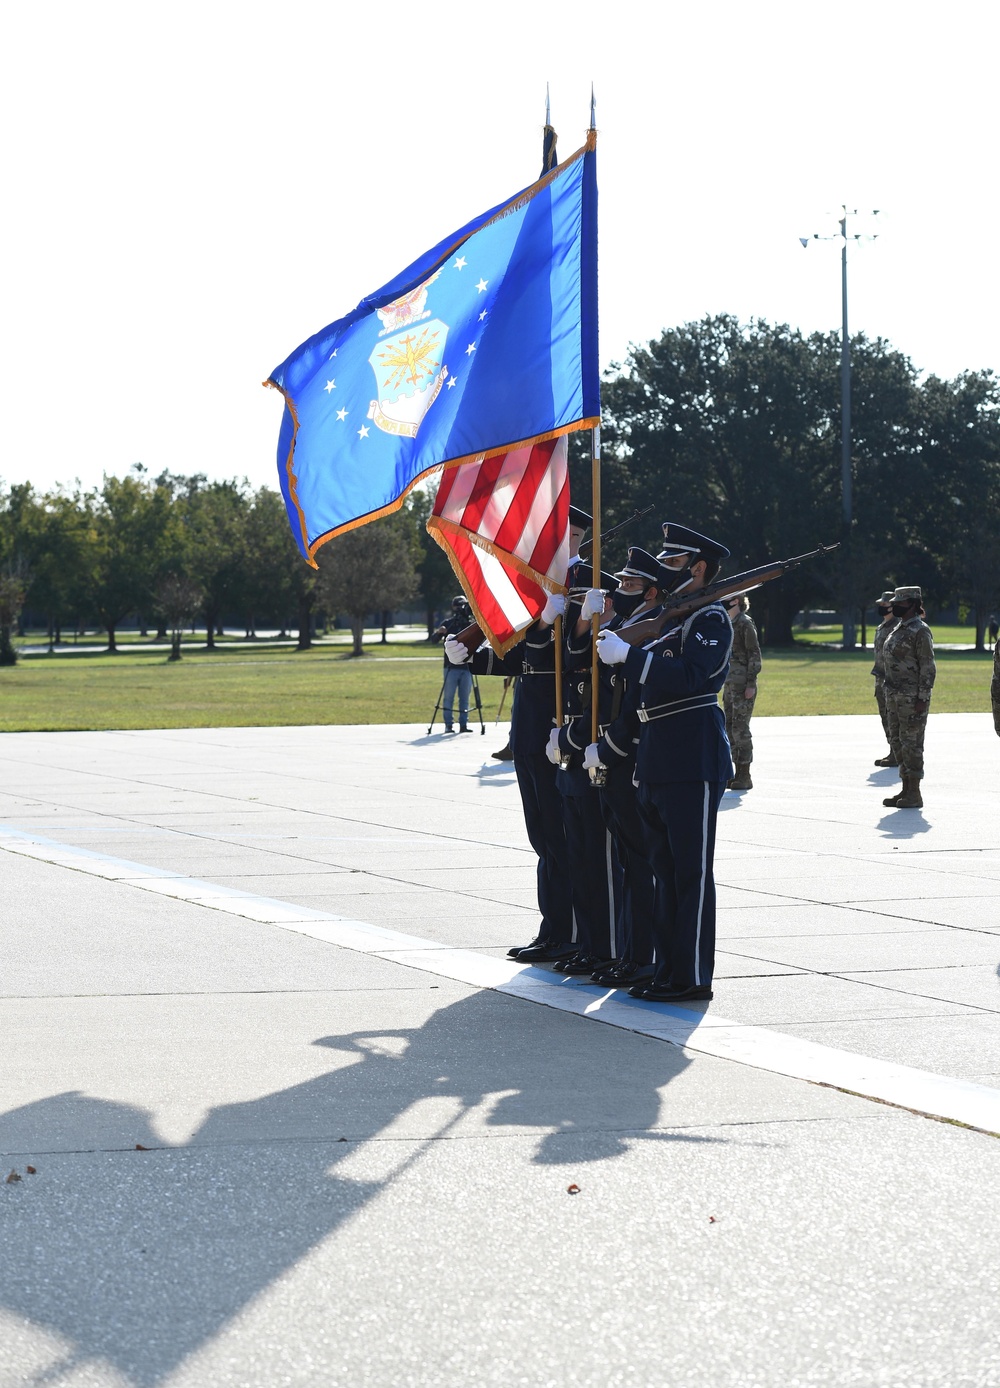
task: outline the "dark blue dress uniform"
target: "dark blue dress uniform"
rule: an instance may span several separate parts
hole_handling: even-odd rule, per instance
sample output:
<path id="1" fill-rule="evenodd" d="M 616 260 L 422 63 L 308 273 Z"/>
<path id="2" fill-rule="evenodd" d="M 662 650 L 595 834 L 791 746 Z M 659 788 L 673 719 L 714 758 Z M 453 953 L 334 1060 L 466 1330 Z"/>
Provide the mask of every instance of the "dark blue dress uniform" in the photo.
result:
<path id="1" fill-rule="evenodd" d="M 546 755 L 546 746 L 555 721 L 554 649 L 552 629 L 537 624 L 528 629 L 524 640 L 501 658 L 489 648 L 475 652 L 470 663 L 473 673 L 487 675 L 517 675 L 511 718 L 510 746 L 520 794 L 528 839 L 537 856 L 537 898 L 541 918 L 535 946 L 553 957 L 573 952 L 576 942 L 569 867 L 561 797 L 556 783 L 557 771 Z"/>
<path id="2" fill-rule="evenodd" d="M 622 910 L 622 871 L 616 845 L 607 825 L 600 798 L 583 766 L 583 751 L 590 739 L 590 637 L 574 638 L 572 634 L 580 611 L 571 604 L 565 623 L 570 634 L 565 642 L 566 670 L 563 687 L 566 720 L 560 730 L 559 746 L 564 760 L 557 776 L 557 787 L 561 795 L 579 950 L 578 957 L 555 967 L 565 972 L 588 974 L 618 958 L 621 952 Z M 589 571 L 580 581 L 590 587 Z"/>
<path id="3" fill-rule="evenodd" d="M 600 667 L 598 758 L 608 771 L 600 795 L 605 821 L 615 841 L 622 868 L 621 962 L 636 967 L 621 975 L 625 982 L 637 969 L 645 970 L 653 961 L 654 880 L 646 846 L 644 824 L 639 811 L 634 777 L 641 725 L 636 713 L 636 698 L 630 697 L 627 674 L 622 667 Z M 659 617 L 663 609 L 659 604 L 630 618 L 613 617 L 606 628 L 619 632 L 634 624 Z"/>
<path id="4" fill-rule="evenodd" d="M 656 883 L 653 929 L 657 966 L 652 986 L 672 991 L 704 990 L 710 996 L 715 948 L 715 891 L 713 865 L 717 811 L 727 782 L 733 772 L 724 719 L 717 697 L 727 675 L 733 629 L 724 606 L 712 603 L 669 630 L 655 643 L 629 651 L 624 668 L 641 728 L 636 760 L 639 810 L 644 821 L 647 851 Z"/>

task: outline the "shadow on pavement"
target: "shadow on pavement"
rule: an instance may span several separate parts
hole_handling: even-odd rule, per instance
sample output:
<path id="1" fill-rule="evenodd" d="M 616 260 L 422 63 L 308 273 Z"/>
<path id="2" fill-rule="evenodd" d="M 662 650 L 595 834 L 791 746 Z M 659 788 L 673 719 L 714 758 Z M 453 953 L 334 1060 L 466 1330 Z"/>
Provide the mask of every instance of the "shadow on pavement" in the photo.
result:
<path id="1" fill-rule="evenodd" d="M 900 810 L 891 810 L 880 819 L 876 827 L 885 836 L 891 838 L 908 839 L 928 832 L 931 826 L 920 810 L 904 809 Z"/>
<path id="2" fill-rule="evenodd" d="M 503 778 L 503 784 L 511 784 L 517 778 L 512 761 L 493 761 L 485 763 L 474 773 L 481 781 L 498 782 Z"/>
<path id="3" fill-rule="evenodd" d="M 681 1049 L 532 1006 L 526 1012 L 493 993 L 480 993 L 440 1009 L 420 1027 L 329 1034 L 312 1043 L 339 1052 L 337 1069 L 251 1101 L 213 1107 L 189 1144 L 164 1148 L 149 1110 L 76 1093 L 53 1096 L 0 1116 L 0 1149 L 36 1164 L 40 1172 L 7 1189 L 0 1305 L 57 1337 L 65 1356 L 19 1382 L 42 1386 L 103 1365 L 139 1388 L 158 1384 L 316 1246 L 450 1137 L 522 1136 L 538 1142 L 530 1156 L 523 1144 L 504 1146 L 512 1169 L 616 1159 L 637 1139 L 702 1143 L 720 1140 L 668 1130 L 670 1097 L 660 1091 L 690 1063 Z M 434 1209 L 406 1204 L 395 1239 L 417 1239 Z"/>

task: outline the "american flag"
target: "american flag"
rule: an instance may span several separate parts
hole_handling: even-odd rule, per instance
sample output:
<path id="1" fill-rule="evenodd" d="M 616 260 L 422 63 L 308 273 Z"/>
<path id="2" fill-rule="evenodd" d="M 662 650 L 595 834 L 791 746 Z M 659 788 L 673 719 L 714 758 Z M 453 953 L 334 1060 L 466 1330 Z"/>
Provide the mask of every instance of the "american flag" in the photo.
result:
<path id="1" fill-rule="evenodd" d="M 566 435 L 444 470 L 427 528 L 447 554 L 469 601 L 477 622 L 497 654 L 505 654 L 520 638 L 521 633 L 540 616 L 548 592 L 564 593 L 569 556 L 569 489 Z"/>

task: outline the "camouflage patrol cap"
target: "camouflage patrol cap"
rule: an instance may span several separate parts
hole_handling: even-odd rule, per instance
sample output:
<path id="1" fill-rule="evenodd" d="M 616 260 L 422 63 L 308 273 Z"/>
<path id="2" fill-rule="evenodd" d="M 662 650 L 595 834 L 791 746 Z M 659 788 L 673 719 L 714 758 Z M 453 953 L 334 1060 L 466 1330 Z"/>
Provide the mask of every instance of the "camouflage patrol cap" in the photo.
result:
<path id="1" fill-rule="evenodd" d="M 920 586 L 902 586 L 896 588 L 891 595 L 892 602 L 905 602 L 922 601 L 922 592 Z"/>
<path id="2" fill-rule="evenodd" d="M 876 600 L 875 605 L 878 606 L 885 606 L 891 604 L 894 595 L 893 590 L 884 590 L 880 598 Z"/>

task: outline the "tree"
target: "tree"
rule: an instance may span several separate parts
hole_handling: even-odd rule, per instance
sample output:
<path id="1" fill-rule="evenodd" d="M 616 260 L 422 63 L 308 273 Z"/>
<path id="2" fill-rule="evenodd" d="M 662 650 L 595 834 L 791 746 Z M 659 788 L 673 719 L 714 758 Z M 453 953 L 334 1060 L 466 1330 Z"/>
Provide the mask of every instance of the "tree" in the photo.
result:
<path id="1" fill-rule="evenodd" d="M 432 510 L 436 486 L 436 479 L 431 488 L 415 487 L 408 500 L 408 509 L 414 520 L 419 547 L 419 556 L 416 567 L 420 583 L 420 592 L 425 605 L 427 630 L 429 639 L 437 624 L 436 616 L 439 611 L 448 607 L 456 591 L 456 577 L 446 554 L 426 529 L 426 521 Z"/>
<path id="2" fill-rule="evenodd" d="M 637 506 L 655 503 L 659 517 L 698 524 L 731 546 L 730 572 L 842 539 L 837 558 L 807 565 L 761 591 L 753 605 L 764 642 L 790 644 L 796 610 L 819 599 L 862 612 L 893 574 L 944 595 L 944 553 L 959 544 L 954 533 L 943 543 L 941 516 L 962 456 L 986 447 L 989 420 L 996 426 L 995 383 L 987 390 L 982 373 L 960 390 L 931 380 L 921 387 L 912 363 L 882 339 L 852 338 L 852 424 L 853 522 L 849 536 L 842 536 L 839 333 L 810 334 L 757 320 L 746 325 L 725 314 L 665 331 L 658 340 L 633 348 L 624 366 L 610 370 L 604 394 L 603 524 L 614 524 Z M 574 439 L 571 449 L 571 477 L 575 500 L 588 496 L 589 450 Z M 942 430 L 942 413 L 949 421 L 945 446 L 932 445 L 930 419 Z M 656 546 L 653 536 L 628 536 L 630 542 Z M 977 491 L 983 499 L 988 493 L 982 476 Z"/>
<path id="3" fill-rule="evenodd" d="M 203 604 L 204 595 L 196 581 L 182 573 L 170 572 L 161 576 L 157 581 L 155 592 L 155 606 L 163 615 L 171 628 L 171 650 L 168 661 L 177 661 L 181 660 L 181 639 L 185 625 Z"/>
<path id="4" fill-rule="evenodd" d="M 828 388 L 836 373 L 828 341 L 818 335 L 808 338 L 786 326 L 757 321 L 745 326 L 727 314 L 667 331 L 644 348 L 634 347 L 624 368 L 614 368 L 604 394 L 603 525 L 618 523 L 639 506 L 655 503 L 659 519 L 684 520 L 723 540 L 734 551 L 730 567 L 736 570 L 809 550 L 839 534 L 839 497 L 833 469 L 836 395 Z M 819 588 L 815 568 L 801 569 L 763 590 L 754 607 L 764 638 L 772 644 L 789 644 L 794 613 Z M 657 548 L 657 538 L 645 533 L 627 541 Z M 574 461 L 574 494 L 584 462 Z"/>
<path id="5" fill-rule="evenodd" d="M 34 504 L 31 484 L 16 484 L 8 490 L 0 510 L 0 666 L 13 666 L 18 658 L 12 638 L 22 611 L 30 580 L 29 556 L 25 544 L 28 516 Z"/>
<path id="6" fill-rule="evenodd" d="M 291 533 L 283 500 L 279 493 L 268 487 L 261 487 L 253 496 L 245 519 L 241 552 L 238 559 L 238 609 L 243 617 L 248 637 L 255 637 L 257 623 L 277 623 L 284 631 L 296 602 L 293 574 L 305 566 Z"/>
<path id="7" fill-rule="evenodd" d="M 162 571 L 165 558 L 172 559 L 171 549 L 180 544 L 179 520 L 173 508 L 170 490 L 161 483 L 147 480 L 142 465 L 134 465 L 126 478 L 105 477 L 97 502 L 94 516 L 95 560 L 92 587 L 93 606 L 108 634 L 108 651 L 116 652 L 116 630 L 122 619 L 151 602 L 158 570 Z"/>
<path id="8" fill-rule="evenodd" d="M 32 611 L 45 615 L 50 646 L 61 640 L 63 622 L 83 616 L 89 592 L 93 585 L 94 545 L 92 494 L 58 489 L 43 496 L 36 504 L 27 520 L 28 542 L 31 554 L 32 580 L 26 601 Z"/>
<path id="9" fill-rule="evenodd" d="M 0 666 L 11 666 L 17 663 L 18 655 L 12 641 L 12 634 L 23 606 L 27 587 L 27 570 L 23 560 L 8 558 L 0 567 Z"/>
<path id="10" fill-rule="evenodd" d="M 418 547 L 413 516 L 401 511 L 338 537 L 323 547 L 317 555 L 319 563 L 318 589 L 322 600 L 331 611 L 344 613 L 350 618 L 354 656 L 362 655 L 365 617 L 384 609 L 395 610 L 411 599 L 419 587 L 415 551 Z"/>
<path id="11" fill-rule="evenodd" d="M 1000 510 L 1000 380 L 991 372 L 965 372 L 949 383 L 931 375 L 922 391 L 921 439 L 924 477 L 930 511 L 926 523 L 927 544 L 936 562 L 939 589 L 958 598 L 975 613 L 976 651 L 984 650 L 984 632 L 990 612 L 1000 601 L 1000 539 L 995 518 Z"/>
<path id="12" fill-rule="evenodd" d="M 184 503 L 185 523 L 188 530 L 190 573 L 202 592 L 201 609 L 205 619 L 207 649 L 213 650 L 223 615 L 238 603 L 241 561 L 246 545 L 246 527 L 250 504 L 246 484 L 235 480 L 204 485 L 204 478 L 200 484 L 191 490 Z"/>

